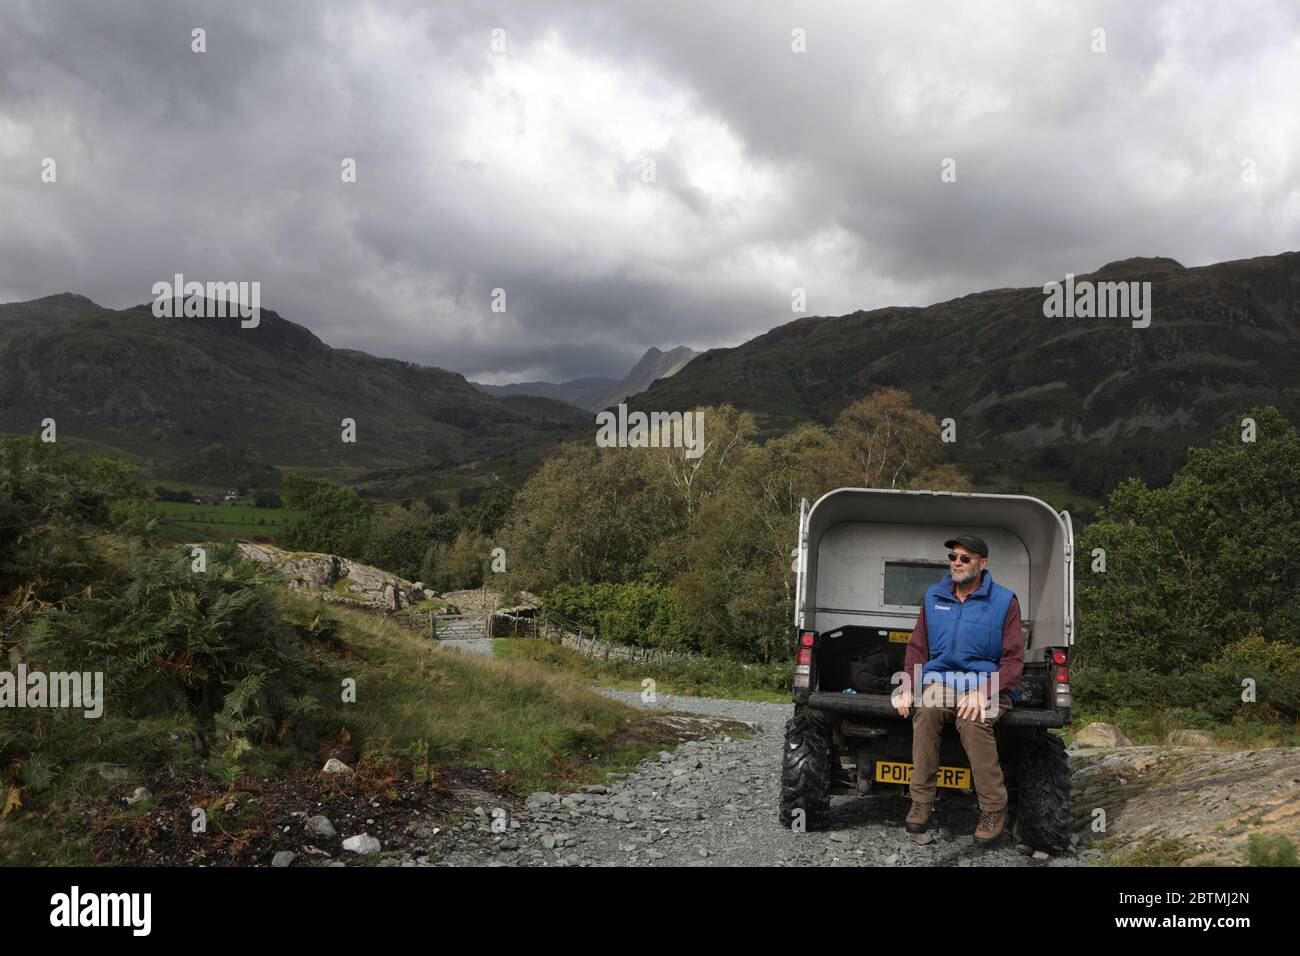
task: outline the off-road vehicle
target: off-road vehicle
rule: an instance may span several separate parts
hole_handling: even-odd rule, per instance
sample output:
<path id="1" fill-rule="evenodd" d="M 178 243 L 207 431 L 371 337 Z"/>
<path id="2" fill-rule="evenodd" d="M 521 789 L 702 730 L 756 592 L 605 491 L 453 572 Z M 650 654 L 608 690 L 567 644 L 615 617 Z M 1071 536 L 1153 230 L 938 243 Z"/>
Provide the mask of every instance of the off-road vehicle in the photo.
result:
<path id="1" fill-rule="evenodd" d="M 817 829 L 827 826 L 832 794 L 905 793 L 912 767 L 912 720 L 900 716 L 890 700 L 925 593 L 949 571 L 943 542 L 966 531 L 982 536 L 989 546 L 988 573 L 1019 596 L 1026 659 L 1018 701 L 994 726 L 998 752 L 1008 790 L 1011 830 L 1017 841 L 1048 852 L 1067 848 L 1071 837 L 1070 778 L 1064 742 L 1050 730 L 1068 725 L 1071 711 L 1068 652 L 1073 640 L 1073 536 L 1070 516 L 1028 496 L 844 488 L 827 493 L 810 506 L 803 500 L 796 551 L 794 715 L 786 726 L 780 811 L 782 825 Z M 952 722 L 942 732 L 938 786 L 949 791 L 972 791 L 971 769 Z"/>

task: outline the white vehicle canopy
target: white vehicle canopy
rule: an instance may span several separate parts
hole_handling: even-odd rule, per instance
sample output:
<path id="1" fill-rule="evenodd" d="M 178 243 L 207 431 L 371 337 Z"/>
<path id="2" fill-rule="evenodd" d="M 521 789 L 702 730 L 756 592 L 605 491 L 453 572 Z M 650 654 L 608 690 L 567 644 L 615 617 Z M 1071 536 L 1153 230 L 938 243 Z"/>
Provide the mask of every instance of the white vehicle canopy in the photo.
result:
<path id="1" fill-rule="evenodd" d="M 949 572 L 944 542 L 965 532 L 979 535 L 989 544 L 988 571 L 996 582 L 1013 590 L 1019 598 L 1027 652 L 1040 647 L 1070 645 L 1073 641 L 1073 535 L 1070 515 L 1029 496 L 853 488 L 841 488 L 825 494 L 810 507 L 802 501 L 796 563 L 795 626 L 824 633 L 849 624 L 911 632 L 926 590 Z"/>

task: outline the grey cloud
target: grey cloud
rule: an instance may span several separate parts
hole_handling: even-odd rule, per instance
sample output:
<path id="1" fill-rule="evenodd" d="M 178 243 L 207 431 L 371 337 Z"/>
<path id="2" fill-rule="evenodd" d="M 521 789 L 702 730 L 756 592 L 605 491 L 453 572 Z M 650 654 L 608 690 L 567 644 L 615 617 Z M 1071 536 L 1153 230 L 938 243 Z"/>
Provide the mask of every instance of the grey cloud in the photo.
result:
<path id="1" fill-rule="evenodd" d="M 5 3 L 0 12 L 0 298 L 10 300 L 75 290 L 116 308 L 147 300 L 151 282 L 174 273 L 262 280 L 264 303 L 335 345 L 439 365 L 492 381 L 622 374 L 648 345 L 731 346 L 790 318 L 789 289 L 806 286 L 814 312 L 833 314 L 893 304 L 921 305 L 985 288 L 1033 284 L 1131 255 L 1167 255 L 1189 264 L 1275 253 L 1298 246 L 1300 209 L 1295 149 L 1300 123 L 1288 99 L 1299 85 L 1300 12 L 1282 0 L 1248 0 L 1229 13 L 1190 2 L 1068 5 L 625 2 L 334 2 Z M 508 290 L 510 312 L 491 314 L 487 298 L 497 286 Z M 208 29 L 209 54 L 190 53 L 189 29 Z M 59 160 L 59 184 L 39 182 L 42 157 Z M 494 27 L 506 30 L 507 54 L 494 57 L 487 44 Z M 360 181 L 343 187 L 338 163 L 355 157 Z M 942 158 L 957 159 L 957 183 L 939 182 Z M 1090 52 L 1090 30 L 1107 29 L 1107 53 Z M 807 29 L 808 53 L 790 51 L 792 28 Z M 641 182 L 640 161 L 655 158 L 658 183 Z M 1244 158 L 1259 164 L 1256 182 L 1241 181 Z"/>

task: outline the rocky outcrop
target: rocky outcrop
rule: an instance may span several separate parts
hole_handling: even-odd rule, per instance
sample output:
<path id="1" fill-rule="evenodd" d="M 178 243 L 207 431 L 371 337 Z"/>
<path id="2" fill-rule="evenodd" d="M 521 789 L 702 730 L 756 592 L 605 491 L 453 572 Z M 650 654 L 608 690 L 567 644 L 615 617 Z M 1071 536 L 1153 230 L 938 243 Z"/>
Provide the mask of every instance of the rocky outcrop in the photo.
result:
<path id="1" fill-rule="evenodd" d="M 1075 825 L 1111 858 L 1121 860 L 1133 853 L 1135 863 L 1157 862 L 1178 865 L 1246 865 L 1251 834 L 1271 839 L 1281 835 L 1300 845 L 1300 748 L 1288 747 L 1235 751 L 1210 750 L 1199 747 L 1133 746 L 1074 751 L 1071 757 Z"/>
<path id="2" fill-rule="evenodd" d="M 317 593 L 327 600 L 356 604 L 388 611 L 399 611 L 436 596 L 419 582 L 411 582 L 383 570 L 331 554 L 289 551 L 265 544 L 241 543 L 239 547 L 244 556 L 257 563 L 275 568 L 291 589 Z"/>
<path id="3" fill-rule="evenodd" d="M 504 596 L 501 592 L 488 588 L 476 588 L 442 593 L 441 598 L 458 613 L 477 614 L 487 613 L 504 614 L 524 614 L 535 612 L 540 606 L 540 600 L 534 595 L 528 592 L 521 592 L 517 595 L 520 603 L 514 606 L 504 606 Z"/>
<path id="4" fill-rule="evenodd" d="M 1080 747 L 1124 747 L 1131 746 L 1131 741 L 1119 727 L 1109 723 L 1093 722 L 1088 724 L 1073 735 L 1073 742 Z"/>

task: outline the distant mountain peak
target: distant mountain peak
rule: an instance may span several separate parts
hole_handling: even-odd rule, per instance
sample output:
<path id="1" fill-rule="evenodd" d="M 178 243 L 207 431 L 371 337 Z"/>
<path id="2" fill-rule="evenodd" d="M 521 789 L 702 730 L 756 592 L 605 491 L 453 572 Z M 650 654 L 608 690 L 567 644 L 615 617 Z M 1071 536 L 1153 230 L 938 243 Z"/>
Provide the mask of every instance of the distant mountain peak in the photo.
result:
<path id="1" fill-rule="evenodd" d="M 26 304 L 41 304 L 55 306 L 77 306 L 98 309 L 102 307 L 84 295 L 70 292 L 61 292 L 33 300 Z"/>
<path id="2" fill-rule="evenodd" d="M 648 348 L 631 370 L 620 380 L 595 377 L 576 379 L 559 384 L 544 382 L 526 382 L 507 385 L 487 385 L 470 382 L 474 387 L 488 394 L 507 395 L 527 395 L 556 398 L 590 411 L 599 411 L 645 390 L 655 381 L 675 374 L 699 353 L 685 346 L 678 346 L 666 351 L 653 347 Z"/>
<path id="3" fill-rule="evenodd" d="M 1164 257 L 1133 257 L 1108 263 L 1090 275 L 1098 277 L 1113 278 L 1129 278 L 1145 275 L 1149 276 L 1166 273 L 1183 273 L 1187 271 L 1186 267 L 1172 258 Z"/>

